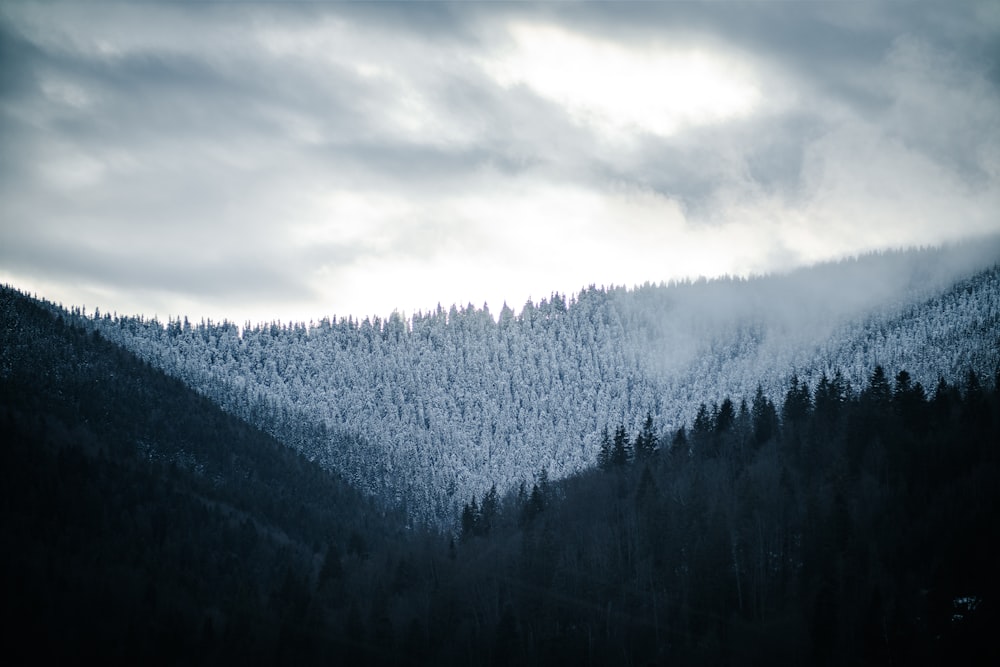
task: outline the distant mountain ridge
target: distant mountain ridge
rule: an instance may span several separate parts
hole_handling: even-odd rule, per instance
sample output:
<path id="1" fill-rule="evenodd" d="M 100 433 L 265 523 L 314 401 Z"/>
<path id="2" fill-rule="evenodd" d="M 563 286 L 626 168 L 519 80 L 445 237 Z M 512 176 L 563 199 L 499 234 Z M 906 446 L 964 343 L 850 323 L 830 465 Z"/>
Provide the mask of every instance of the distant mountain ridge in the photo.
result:
<path id="1" fill-rule="evenodd" d="M 991 378 L 1000 362 L 1000 245 L 994 237 L 986 242 L 945 248 L 888 252 L 762 278 L 704 280 L 631 289 L 591 287 L 568 299 L 558 293 L 536 304 L 529 301 L 518 315 L 505 306 L 496 319 L 484 309 L 451 307 L 405 319 L 395 313 L 384 320 L 325 320 L 308 325 L 262 325 L 241 332 L 234 324 L 190 323 L 67 313 L 217 402 L 389 502 L 405 505 L 414 517 L 434 523 L 453 521 L 461 504 L 495 484 L 502 492 L 546 470 L 555 479 L 595 464 L 602 427 L 622 423 L 634 434 L 648 413 L 661 433 L 691 421 L 698 405 L 725 395 L 750 399 L 758 383 L 771 395 L 781 391 L 793 374 L 814 386 L 823 372 L 842 371 L 848 381 L 860 386 L 877 363 L 892 371 L 905 365 L 915 380 L 930 386 L 941 375 L 953 380 L 971 369 Z"/>

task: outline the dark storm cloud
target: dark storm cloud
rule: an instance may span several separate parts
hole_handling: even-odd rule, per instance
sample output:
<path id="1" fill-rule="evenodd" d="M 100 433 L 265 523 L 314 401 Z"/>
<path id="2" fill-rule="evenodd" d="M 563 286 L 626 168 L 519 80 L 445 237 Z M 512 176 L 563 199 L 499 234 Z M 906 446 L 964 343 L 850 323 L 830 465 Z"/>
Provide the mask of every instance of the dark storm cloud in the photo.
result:
<path id="1" fill-rule="evenodd" d="M 39 56 L 40 50 L 28 40 L 24 39 L 15 29 L 0 20 L 0 99 L 8 99 L 13 96 L 22 95 L 33 87 L 33 79 L 29 69 L 24 66 L 27 61 L 32 61 Z"/>

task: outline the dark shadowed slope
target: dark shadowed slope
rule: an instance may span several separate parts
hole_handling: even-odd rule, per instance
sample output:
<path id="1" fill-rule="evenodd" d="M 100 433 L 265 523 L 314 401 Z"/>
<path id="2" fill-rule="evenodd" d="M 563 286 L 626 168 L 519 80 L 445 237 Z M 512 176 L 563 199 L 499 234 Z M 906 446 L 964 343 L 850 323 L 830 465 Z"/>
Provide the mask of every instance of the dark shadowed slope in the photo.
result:
<path id="1" fill-rule="evenodd" d="M 384 551 L 388 523 L 403 524 L 399 517 L 386 518 L 340 479 L 288 447 L 221 410 L 210 401 L 94 333 L 69 326 L 39 304 L 7 288 L 0 289 L 0 493 L 4 543 L 0 555 L 2 638 L 6 662 L 33 664 L 87 661 L 139 664 L 293 663 L 340 654 L 348 638 L 336 632 L 347 613 L 344 577 L 368 578 L 365 556 L 372 550 Z"/>
<path id="2" fill-rule="evenodd" d="M 0 292 L 0 494 L 5 542 L 0 561 L 6 663 L 96 662 L 129 664 L 608 665 L 995 664 L 997 607 L 998 451 L 1000 436 L 1000 381 L 969 372 L 963 381 L 924 388 L 902 370 L 878 368 L 853 390 L 839 373 L 821 378 L 815 390 L 797 380 L 778 394 L 759 392 L 747 404 L 718 395 L 684 431 L 657 433 L 651 416 L 639 432 L 617 421 L 602 425 L 601 468 L 552 482 L 544 473 L 515 492 L 462 497 L 462 522 L 454 537 L 384 527 L 403 518 L 382 516 L 329 474 L 87 330 L 65 326 L 40 305 L 8 289 Z"/>

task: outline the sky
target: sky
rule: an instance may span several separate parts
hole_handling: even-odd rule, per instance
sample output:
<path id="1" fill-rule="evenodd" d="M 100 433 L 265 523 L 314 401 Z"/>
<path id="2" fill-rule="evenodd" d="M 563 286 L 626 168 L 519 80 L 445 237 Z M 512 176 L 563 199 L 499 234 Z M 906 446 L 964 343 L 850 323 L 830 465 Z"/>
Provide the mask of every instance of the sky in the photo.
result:
<path id="1" fill-rule="evenodd" d="M 0 2 L 0 282 L 57 302 L 122 314 L 258 322 L 424 312 L 458 303 L 499 310 L 594 285 L 633 285 L 702 276 L 762 274 L 880 249 L 932 245 L 1000 232 L 1000 2 L 798 2 L 722 2 L 555 3 Z"/>

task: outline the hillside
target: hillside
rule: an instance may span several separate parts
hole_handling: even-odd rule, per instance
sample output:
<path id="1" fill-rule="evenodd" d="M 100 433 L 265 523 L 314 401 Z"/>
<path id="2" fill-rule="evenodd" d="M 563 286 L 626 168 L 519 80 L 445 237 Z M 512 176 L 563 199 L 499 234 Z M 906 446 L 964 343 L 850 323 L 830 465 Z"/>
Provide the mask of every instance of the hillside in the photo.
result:
<path id="1" fill-rule="evenodd" d="M 387 543 L 398 538 L 402 518 L 386 515 L 342 480 L 269 436 L 222 411 L 210 401 L 94 333 L 72 326 L 21 294 L 2 287 L 0 295 L 0 485 L 4 548 L 0 556 L 2 636 L 8 665 L 92 661 L 102 664 L 250 664 L 297 663 L 342 653 L 354 642 L 342 632 L 355 593 L 343 580 L 369 582 L 387 565 L 366 560 L 370 550 L 387 556 Z"/>
<path id="2" fill-rule="evenodd" d="M 996 664 L 997 574 L 1000 378 L 967 373 L 961 382 L 922 387 L 904 370 L 876 370 L 852 389 L 839 373 L 822 377 L 814 392 L 798 381 L 769 396 L 759 391 L 748 404 L 720 394 L 685 428 L 657 436 L 650 424 L 634 439 L 615 421 L 600 428 L 616 434 L 601 467 L 555 481 L 543 476 L 507 495 L 492 490 L 463 504 L 461 530 L 455 537 L 403 528 L 404 516 L 384 514 L 326 471 L 102 338 L 53 316 L 42 304 L 7 289 L 0 291 L 0 507 L 5 545 L 1 558 L 4 656 L 11 665 L 90 660 L 106 664 L 187 664 L 558 665 L 681 664 L 690 665 L 911 664 Z"/>
<path id="3" fill-rule="evenodd" d="M 815 393 L 795 383 L 774 400 L 759 393 L 749 406 L 722 396 L 708 415 L 654 447 L 617 434 L 601 468 L 520 492 L 497 511 L 489 496 L 464 507 L 461 558 L 497 575 L 470 579 L 469 590 L 481 590 L 509 602 L 494 622 L 515 663 L 564 664 L 800 665 L 995 664 L 998 652 L 994 636 L 1000 591 L 996 569 L 1000 500 L 997 486 L 1000 434 L 1000 376 L 991 381 L 969 372 L 962 383 L 940 382 L 928 392 L 904 370 L 888 374 L 878 365 L 867 380 L 850 390 L 840 374 L 822 379 Z"/>
<path id="4" fill-rule="evenodd" d="M 862 383 L 878 362 L 911 368 L 914 378 L 931 387 L 939 374 L 956 379 L 970 369 L 990 375 L 997 364 L 998 314 L 997 241 L 977 245 L 880 254 L 756 279 L 724 279 L 635 288 L 589 288 L 568 298 L 558 294 L 524 306 L 518 315 L 506 306 L 497 316 L 472 306 L 364 321 L 324 319 L 314 323 L 239 327 L 229 323 L 146 320 L 76 312 L 76 321 L 93 328 L 217 402 L 376 495 L 407 507 L 413 516 L 436 523 L 453 521 L 462 501 L 495 485 L 506 491 L 546 470 L 554 480 L 595 464 L 603 425 L 621 422 L 633 434 L 649 414 L 661 433 L 693 419 L 695 406 L 725 394 L 749 399 L 759 383 L 768 392 L 779 391 L 795 373 L 814 387 L 821 372 L 839 368 L 854 385 Z"/>

